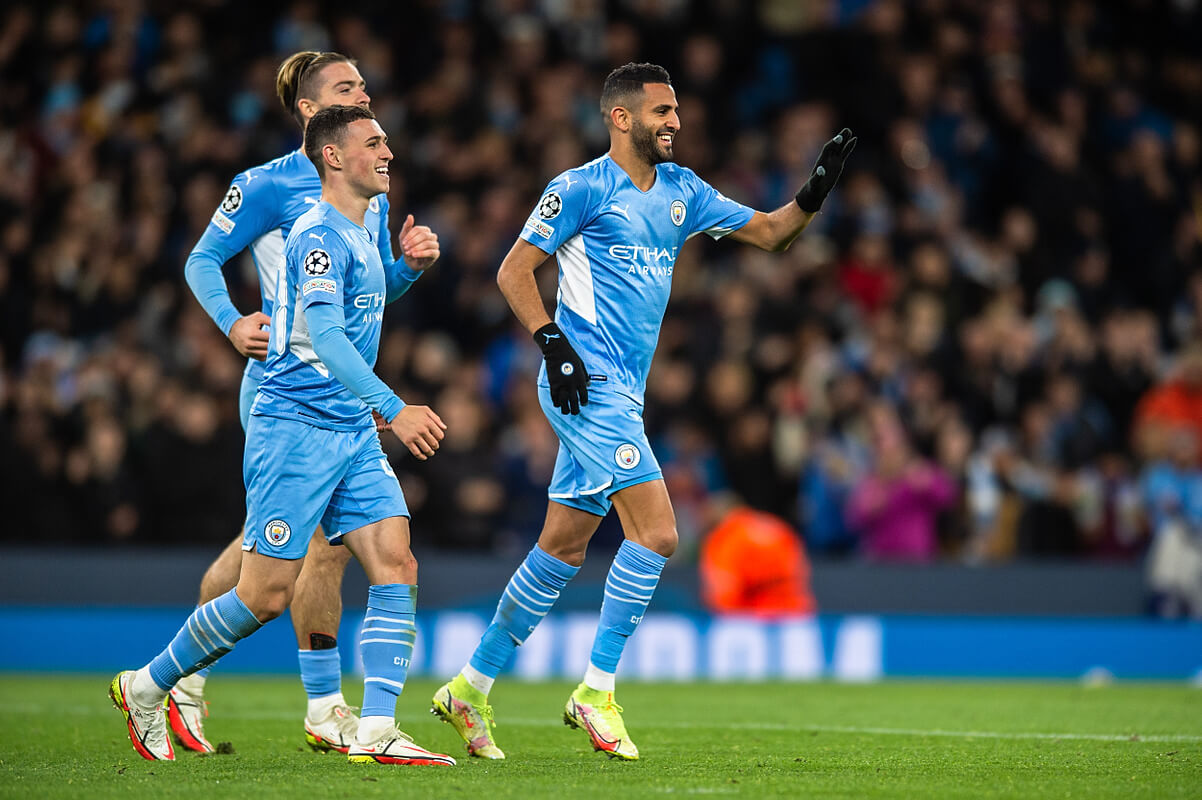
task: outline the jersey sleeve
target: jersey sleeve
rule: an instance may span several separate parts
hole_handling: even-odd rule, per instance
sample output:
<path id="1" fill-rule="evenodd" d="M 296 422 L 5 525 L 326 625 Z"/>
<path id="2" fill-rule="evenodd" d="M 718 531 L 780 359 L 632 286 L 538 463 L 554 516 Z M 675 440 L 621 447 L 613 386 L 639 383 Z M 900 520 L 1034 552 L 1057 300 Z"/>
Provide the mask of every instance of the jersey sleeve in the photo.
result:
<path id="1" fill-rule="evenodd" d="M 251 170 L 236 176 L 201 237 L 190 253 L 185 265 L 185 276 L 187 283 L 201 305 L 225 335 L 241 315 L 232 302 L 222 271 L 224 264 L 260 236 L 278 226 L 276 218 L 278 206 L 273 182 Z"/>
<path id="2" fill-rule="evenodd" d="M 378 196 L 379 205 L 379 229 L 377 233 L 378 238 L 377 243 L 382 264 L 389 265 L 396 260 L 393 251 L 389 228 L 389 212 L 390 206 L 386 195 L 382 194 Z"/>
<path id="3" fill-rule="evenodd" d="M 548 254 L 554 253 L 563 243 L 577 234 L 588 219 L 592 201 L 589 184 L 577 173 L 569 171 L 558 176 L 549 183 L 540 199 L 525 223 L 520 236 L 525 241 L 538 247 Z"/>
<path id="4" fill-rule="evenodd" d="M 714 239 L 719 239 L 741 228 L 749 222 L 755 213 L 754 209 L 727 198 L 690 170 L 686 169 L 684 173 L 686 182 L 692 186 L 692 201 L 687 215 L 692 218 L 690 229 L 690 236 L 699 233 L 706 233 Z"/>
<path id="5" fill-rule="evenodd" d="M 349 248 L 336 231 L 324 225 L 318 225 L 291 237 L 287 255 L 289 273 L 295 274 L 300 294 L 300 306 L 305 309 L 318 304 L 334 304 L 343 306 L 347 273 L 355 259 Z"/>
<path id="6" fill-rule="evenodd" d="M 413 270 L 400 258 L 395 257 L 392 247 L 389 228 L 389 204 L 385 195 L 380 195 L 380 225 L 378 233 L 378 249 L 385 272 L 386 284 L 386 304 L 391 303 L 405 294 L 417 279 L 421 276 L 421 272 Z"/>
<path id="7" fill-rule="evenodd" d="M 336 379 L 371 408 L 380 413 L 390 423 L 404 407 L 404 402 L 375 374 L 347 336 L 345 328 L 345 310 L 341 304 L 318 303 L 305 307 L 303 312 L 309 329 L 314 351 Z"/>

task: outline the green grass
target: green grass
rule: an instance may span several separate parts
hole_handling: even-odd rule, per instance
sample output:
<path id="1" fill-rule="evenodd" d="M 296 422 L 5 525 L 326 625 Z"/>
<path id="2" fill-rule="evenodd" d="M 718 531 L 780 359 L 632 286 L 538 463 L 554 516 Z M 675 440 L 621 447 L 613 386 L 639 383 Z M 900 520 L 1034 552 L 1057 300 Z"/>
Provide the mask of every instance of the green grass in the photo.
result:
<path id="1" fill-rule="evenodd" d="M 235 754 L 203 757 L 183 752 L 176 763 L 147 762 L 136 756 L 106 695 L 109 676 L 0 676 L 0 798 L 324 798 L 631 798 L 682 795 L 741 795 L 753 797 L 1202 798 L 1202 689 L 1173 685 L 1114 685 L 1091 688 L 1067 684 L 939 682 L 891 682 L 872 685 L 808 684 L 630 684 L 619 687 L 627 724 L 643 754 L 639 763 L 620 763 L 592 752 L 584 735 L 561 725 L 562 706 L 570 685 L 499 682 L 492 697 L 500 724 L 495 732 L 509 759 L 498 763 L 461 758 L 457 768 L 350 766 L 343 758 L 310 753 L 301 736 L 303 696 L 296 678 L 251 679 L 215 674 L 208 691 L 212 714 L 206 726 L 211 742 L 231 741 Z M 426 713 L 434 682 L 412 680 L 400 702 L 400 724 L 422 744 L 459 756 L 463 752 L 452 730 Z"/>

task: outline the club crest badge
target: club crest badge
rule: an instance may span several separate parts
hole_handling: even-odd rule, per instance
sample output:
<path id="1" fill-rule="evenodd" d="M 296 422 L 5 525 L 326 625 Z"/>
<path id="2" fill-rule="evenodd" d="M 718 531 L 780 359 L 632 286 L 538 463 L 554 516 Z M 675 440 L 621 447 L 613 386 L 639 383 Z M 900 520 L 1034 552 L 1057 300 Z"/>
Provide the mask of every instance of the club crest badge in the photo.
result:
<path id="1" fill-rule="evenodd" d="M 280 548 L 290 540 L 291 532 L 290 526 L 283 519 L 274 519 L 267 523 L 264 530 L 264 534 L 269 544 Z"/>
<path id="2" fill-rule="evenodd" d="M 615 453 L 615 460 L 618 466 L 628 470 L 637 467 L 641 460 L 641 452 L 636 446 L 630 443 L 619 445 Z"/>
<path id="3" fill-rule="evenodd" d="M 686 207 L 683 201 L 679 200 L 675 200 L 671 203 L 670 210 L 670 217 L 673 224 L 679 227 L 683 224 L 686 216 Z"/>

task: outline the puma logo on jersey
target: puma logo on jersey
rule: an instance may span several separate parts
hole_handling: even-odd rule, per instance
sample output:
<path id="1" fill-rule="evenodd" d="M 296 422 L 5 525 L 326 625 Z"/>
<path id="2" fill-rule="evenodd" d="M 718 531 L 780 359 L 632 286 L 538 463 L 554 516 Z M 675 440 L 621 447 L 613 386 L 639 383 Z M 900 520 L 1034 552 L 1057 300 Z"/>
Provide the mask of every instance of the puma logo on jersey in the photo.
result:
<path id="1" fill-rule="evenodd" d="M 622 206 L 616 203 L 611 203 L 610 210 L 619 213 L 629 221 L 629 212 L 628 214 L 629 204 Z"/>
<path id="2" fill-rule="evenodd" d="M 312 238 L 316 239 L 324 245 L 324 237 L 327 233 L 317 234 L 310 231 L 309 236 Z"/>

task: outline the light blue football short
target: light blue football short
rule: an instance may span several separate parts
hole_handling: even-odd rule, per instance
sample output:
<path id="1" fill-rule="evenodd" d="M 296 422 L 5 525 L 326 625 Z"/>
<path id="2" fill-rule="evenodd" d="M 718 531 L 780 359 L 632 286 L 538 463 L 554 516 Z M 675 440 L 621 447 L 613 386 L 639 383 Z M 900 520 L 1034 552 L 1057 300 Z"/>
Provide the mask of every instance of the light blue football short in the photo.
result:
<path id="1" fill-rule="evenodd" d="M 547 495 L 552 501 L 604 517 L 612 506 L 611 495 L 625 487 L 662 478 L 662 472 L 649 444 L 644 427 L 641 407 L 633 399 L 618 393 L 590 388 L 588 405 L 581 405 L 579 415 L 565 415 L 551 403 L 548 386 L 540 385 L 538 391 L 541 406 L 560 442 L 554 473 Z"/>
<path id="2" fill-rule="evenodd" d="M 343 535 L 383 519 L 410 515 L 399 482 L 380 445 L 378 434 L 374 428 L 352 431 L 327 430 L 300 421 L 261 415 L 251 415 L 246 438 L 243 469 L 247 495 L 247 516 L 242 548 L 273 557 L 292 560 L 303 558 L 319 521 L 329 543 L 341 545 Z"/>

